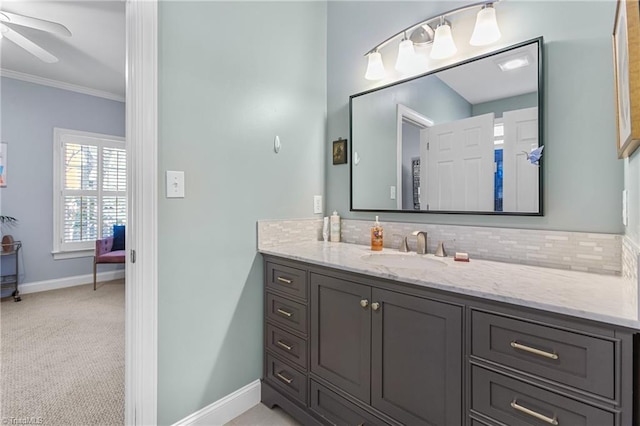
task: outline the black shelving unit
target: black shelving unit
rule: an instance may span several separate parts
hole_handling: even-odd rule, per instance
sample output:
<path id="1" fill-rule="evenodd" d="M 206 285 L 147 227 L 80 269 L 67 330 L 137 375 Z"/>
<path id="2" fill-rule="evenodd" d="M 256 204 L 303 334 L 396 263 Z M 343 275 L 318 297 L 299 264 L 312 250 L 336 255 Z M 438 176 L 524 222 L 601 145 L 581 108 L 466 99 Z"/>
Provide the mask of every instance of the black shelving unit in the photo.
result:
<path id="1" fill-rule="evenodd" d="M 15 260 L 15 269 L 12 274 L 5 274 L 4 270 L 0 276 L 0 297 L 4 298 L 9 296 L 13 296 L 15 302 L 19 302 L 21 298 L 19 294 L 18 284 L 19 278 L 19 253 L 22 246 L 21 241 L 16 241 L 12 243 L 13 245 L 13 250 L 9 251 L 0 251 L 0 257 L 4 258 L 6 256 L 14 256 Z"/>

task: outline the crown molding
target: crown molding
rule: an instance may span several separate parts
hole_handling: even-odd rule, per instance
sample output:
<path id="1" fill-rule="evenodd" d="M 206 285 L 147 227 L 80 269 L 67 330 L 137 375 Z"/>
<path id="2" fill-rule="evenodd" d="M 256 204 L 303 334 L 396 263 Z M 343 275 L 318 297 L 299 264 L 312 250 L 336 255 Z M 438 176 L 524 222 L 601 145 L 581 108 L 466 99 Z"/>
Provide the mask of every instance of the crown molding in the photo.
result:
<path id="1" fill-rule="evenodd" d="M 20 72 L 0 68 L 0 76 L 24 81 L 47 86 L 70 91 L 120 102 L 125 102 L 125 97 L 112 93 L 81 86 L 46 78 Z"/>

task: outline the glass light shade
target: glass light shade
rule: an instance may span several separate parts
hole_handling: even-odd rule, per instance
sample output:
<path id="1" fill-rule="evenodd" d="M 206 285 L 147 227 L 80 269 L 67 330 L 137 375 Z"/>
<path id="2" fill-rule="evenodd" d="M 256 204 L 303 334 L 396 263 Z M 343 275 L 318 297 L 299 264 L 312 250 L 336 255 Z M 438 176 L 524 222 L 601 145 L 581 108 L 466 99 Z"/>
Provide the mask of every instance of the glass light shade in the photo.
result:
<path id="1" fill-rule="evenodd" d="M 500 39 L 502 37 L 497 23 L 495 10 L 493 6 L 487 6 L 478 12 L 475 26 L 469 43 L 474 46 L 481 46 L 490 44 Z"/>
<path id="2" fill-rule="evenodd" d="M 438 26 L 435 32 L 433 44 L 430 56 L 433 59 L 444 59 L 452 56 L 458 51 L 452 37 L 451 28 L 449 24 L 445 23 Z"/>
<path id="3" fill-rule="evenodd" d="M 386 77 L 386 73 L 382 59 L 381 54 L 377 51 L 368 55 L 368 65 L 367 70 L 365 74 L 365 79 L 370 80 L 380 80 Z"/>
<path id="4" fill-rule="evenodd" d="M 414 70 L 415 66 L 415 53 L 413 43 L 411 40 L 404 40 L 399 44 L 397 60 L 395 65 L 395 69 L 402 73 L 410 73 Z"/>

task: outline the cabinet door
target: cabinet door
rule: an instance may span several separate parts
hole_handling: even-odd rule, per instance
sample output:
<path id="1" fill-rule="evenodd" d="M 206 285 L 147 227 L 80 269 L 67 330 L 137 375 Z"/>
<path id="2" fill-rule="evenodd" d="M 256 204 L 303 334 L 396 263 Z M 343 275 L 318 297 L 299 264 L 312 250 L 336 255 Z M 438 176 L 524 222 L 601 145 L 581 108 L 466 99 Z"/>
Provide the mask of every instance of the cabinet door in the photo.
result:
<path id="1" fill-rule="evenodd" d="M 352 395 L 368 403 L 370 398 L 370 372 L 371 324 L 369 303 L 371 291 L 370 287 L 347 281 L 316 274 L 311 274 L 311 371 Z M 361 306 L 361 301 L 367 301 L 366 306 Z"/>
<path id="2" fill-rule="evenodd" d="M 372 406 L 405 424 L 424 424 L 440 426 L 462 424 L 462 367 L 463 363 L 462 348 L 462 307 L 373 288 L 372 303 L 379 303 L 379 308 L 372 311 L 372 387 L 371 392 Z"/>

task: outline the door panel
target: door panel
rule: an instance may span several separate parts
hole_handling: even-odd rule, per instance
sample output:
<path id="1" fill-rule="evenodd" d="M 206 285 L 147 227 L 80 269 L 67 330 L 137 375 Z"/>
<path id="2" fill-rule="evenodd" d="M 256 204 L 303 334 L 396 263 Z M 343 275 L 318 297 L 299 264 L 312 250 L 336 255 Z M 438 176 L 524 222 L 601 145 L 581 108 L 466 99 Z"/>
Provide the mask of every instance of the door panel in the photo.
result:
<path id="1" fill-rule="evenodd" d="M 370 308 L 361 306 L 362 299 L 370 302 L 370 287 L 321 275 L 311 274 L 311 371 L 356 397 L 368 403 L 370 399 L 370 363 L 371 331 Z"/>
<path id="2" fill-rule="evenodd" d="M 429 210 L 480 211 L 493 211 L 494 207 L 494 153 L 493 136 L 494 114 L 492 113 L 436 125 L 428 129 L 429 147 L 427 151 L 427 158 L 422 160 L 426 167 L 427 191 L 422 191 L 424 199 L 421 199 L 421 203 L 429 206 Z"/>
<path id="3" fill-rule="evenodd" d="M 503 210 L 511 212 L 539 212 L 539 167 L 530 163 L 527 159 L 527 153 L 538 147 L 538 107 L 511 111 L 507 111 L 503 113 L 504 129 L 503 168 L 504 175 L 503 186 Z"/>
<path id="4" fill-rule="evenodd" d="M 372 312 L 372 406 L 405 424 L 423 424 L 444 426 L 462 423 L 462 309 L 457 306 L 373 288 L 372 301 L 381 303 L 381 308 Z"/>

